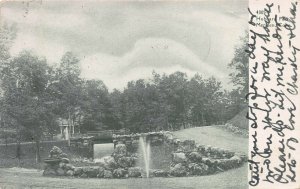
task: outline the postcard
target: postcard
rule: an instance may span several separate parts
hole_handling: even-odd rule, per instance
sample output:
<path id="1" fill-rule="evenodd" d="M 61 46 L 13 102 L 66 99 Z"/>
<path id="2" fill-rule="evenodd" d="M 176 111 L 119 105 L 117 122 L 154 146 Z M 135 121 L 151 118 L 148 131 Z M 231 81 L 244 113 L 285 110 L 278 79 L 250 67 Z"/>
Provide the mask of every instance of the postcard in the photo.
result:
<path id="1" fill-rule="evenodd" d="M 97 188 L 120 189 L 300 189 L 299 163 L 300 159 L 299 95 L 298 66 L 300 50 L 298 0 L 283 1 L 275 0 L 207 0 L 179 1 L 75 0 L 54 1 L 50 0 L 0 1 L 0 189 L 47 188 L 93 189 Z"/>

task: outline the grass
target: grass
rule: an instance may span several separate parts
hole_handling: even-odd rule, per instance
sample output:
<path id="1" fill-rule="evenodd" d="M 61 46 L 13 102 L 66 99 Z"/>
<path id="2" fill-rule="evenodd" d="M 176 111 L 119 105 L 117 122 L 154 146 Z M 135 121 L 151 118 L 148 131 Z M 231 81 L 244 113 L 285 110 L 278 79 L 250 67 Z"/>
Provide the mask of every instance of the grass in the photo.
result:
<path id="1" fill-rule="evenodd" d="M 91 189 L 95 188 L 114 189 L 141 189 L 139 188 L 148 189 L 152 188 L 163 189 L 213 189 L 244 189 L 248 188 L 247 179 L 247 166 L 246 164 L 241 167 L 214 175 L 196 177 L 172 178 L 162 178 L 140 179 L 88 179 L 66 178 L 47 178 L 42 176 L 42 172 L 37 170 L 17 169 L 12 168 L 8 169 L 0 169 L 0 187 L 7 188 L 46 188 L 50 189 L 69 188 L 80 188 Z M 247 153 L 248 139 L 234 135 L 216 126 L 206 127 L 192 128 L 174 132 L 176 137 L 184 139 L 194 139 L 198 143 L 220 147 L 235 151 Z"/>
<path id="2" fill-rule="evenodd" d="M 205 145 L 209 145 L 226 149 L 237 152 L 241 152 L 247 154 L 248 152 L 248 138 L 242 136 L 238 136 L 230 132 L 225 130 L 219 126 L 208 126 L 204 127 L 199 127 L 182 130 L 174 132 L 174 136 L 178 138 L 183 140 L 188 139 L 192 139 L 196 141 L 196 143 Z"/>
<path id="3" fill-rule="evenodd" d="M 248 188 L 247 183 L 247 170 L 246 165 L 237 169 L 228 171 L 220 174 L 208 176 L 176 178 L 171 178 L 131 179 L 89 179 L 67 178 L 46 178 L 41 176 L 41 172 L 34 170 L 21 172 L 23 171 L 12 170 L 14 171 L 0 169 L 0 186 L 11 188 L 36 188 L 59 189 L 63 188 L 66 189 L 82 188 L 87 189 L 101 188 L 102 189 L 173 189 L 196 189 L 200 188 L 211 189 L 244 189 Z"/>
<path id="4" fill-rule="evenodd" d="M 19 166 L 25 168 L 30 168 L 43 169 L 43 163 L 36 163 L 35 145 L 36 144 L 31 142 L 21 143 L 21 154 L 20 163 L 19 161 L 16 157 L 17 145 L 14 143 L 7 146 L 2 144 L 0 146 L 0 167 L 4 168 L 15 167 Z M 67 142 L 68 141 L 47 141 L 45 142 L 41 142 L 40 147 L 40 152 L 41 158 L 42 160 L 48 157 L 49 153 L 53 146 L 57 146 L 70 156 L 70 158 L 81 158 L 79 154 L 84 153 L 87 149 L 82 149 L 81 150 L 85 150 L 85 151 L 80 153 L 80 149 L 73 149 L 75 148 L 68 147 Z"/>

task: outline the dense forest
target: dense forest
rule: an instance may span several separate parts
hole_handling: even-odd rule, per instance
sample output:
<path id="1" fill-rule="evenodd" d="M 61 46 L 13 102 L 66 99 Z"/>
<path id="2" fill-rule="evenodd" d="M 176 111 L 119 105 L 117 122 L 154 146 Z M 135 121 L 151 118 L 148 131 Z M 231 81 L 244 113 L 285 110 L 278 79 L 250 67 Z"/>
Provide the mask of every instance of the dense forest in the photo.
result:
<path id="1" fill-rule="evenodd" d="M 227 65 L 234 70 L 230 76 L 235 88 L 229 91 L 224 89 L 221 82 L 213 77 L 207 78 L 197 73 L 192 77 L 179 71 L 169 75 L 159 74 L 154 71 L 151 78 L 127 82 L 127 86 L 122 90 L 115 89 L 111 90 L 100 80 L 87 80 L 81 77 L 80 61 L 74 53 L 70 52 L 65 53 L 56 67 L 50 66 L 45 58 L 37 56 L 29 51 L 24 51 L 14 58 L 8 53 L 16 34 L 14 27 L 3 25 L 0 32 L 0 89 L 1 95 L 0 99 L 1 107 L 1 127 L 12 129 L 17 132 L 20 140 L 30 140 L 40 141 L 44 135 L 54 135 L 58 133 L 58 118 L 77 121 L 79 125 L 79 132 L 84 133 L 89 130 L 110 129 L 119 129 L 124 128 L 132 132 L 141 132 L 165 130 L 176 130 L 187 127 L 222 124 L 233 117 L 246 106 L 245 95 L 247 91 L 248 67 L 248 59 L 244 52 L 246 42 L 236 48 L 234 59 Z"/>

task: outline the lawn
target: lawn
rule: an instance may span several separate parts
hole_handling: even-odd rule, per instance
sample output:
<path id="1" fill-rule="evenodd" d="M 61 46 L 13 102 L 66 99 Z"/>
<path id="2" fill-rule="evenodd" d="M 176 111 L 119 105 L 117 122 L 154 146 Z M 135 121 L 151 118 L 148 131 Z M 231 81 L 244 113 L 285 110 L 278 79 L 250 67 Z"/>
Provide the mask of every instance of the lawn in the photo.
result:
<path id="1" fill-rule="evenodd" d="M 238 189 L 244 189 L 248 188 L 247 181 L 247 166 L 245 163 L 242 167 L 214 175 L 196 177 L 172 178 L 129 179 L 89 179 L 67 178 L 47 178 L 42 176 L 42 172 L 38 170 L 33 170 L 17 168 L 0 168 L 0 188 L 47 188 L 51 189 L 62 188 L 78 188 L 91 189 L 95 188 L 116 189 L 138 189 L 142 188 L 165 189 Z M 247 152 L 248 139 L 234 135 L 223 129 L 219 128 L 216 125 L 211 127 L 192 128 L 174 132 L 176 137 L 184 139 L 194 139 L 198 143 L 214 146 L 236 151 Z"/>
<path id="2" fill-rule="evenodd" d="M 248 138 L 234 134 L 226 130 L 220 126 L 208 126 L 204 127 L 199 127 L 187 129 L 182 130 L 174 132 L 174 136 L 181 139 L 192 139 L 196 141 L 196 143 L 200 144 L 209 145 L 217 147 L 219 147 L 237 152 L 241 152 L 247 154 L 248 152 Z"/>

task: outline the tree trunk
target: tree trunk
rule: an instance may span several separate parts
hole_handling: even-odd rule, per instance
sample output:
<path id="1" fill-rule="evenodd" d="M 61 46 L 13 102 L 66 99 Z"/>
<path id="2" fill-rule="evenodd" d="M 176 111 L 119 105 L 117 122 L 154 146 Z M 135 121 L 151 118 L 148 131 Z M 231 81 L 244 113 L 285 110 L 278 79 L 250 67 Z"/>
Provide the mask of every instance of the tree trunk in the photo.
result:
<path id="1" fill-rule="evenodd" d="M 40 149 L 40 141 L 38 139 L 35 141 L 36 145 L 36 163 L 40 163 L 41 162 Z"/>
<path id="2" fill-rule="evenodd" d="M 79 114 L 78 123 L 78 132 L 80 135 L 81 131 L 80 129 L 81 125 L 81 114 Z"/>
<path id="3" fill-rule="evenodd" d="M 6 152 L 8 145 L 8 138 L 6 134 L 5 136 L 5 152 Z"/>
<path id="4" fill-rule="evenodd" d="M 21 150 L 21 143 L 19 139 L 18 138 L 17 145 L 16 153 L 16 157 L 18 160 L 18 167 L 20 167 L 21 153 L 22 153 Z"/>

